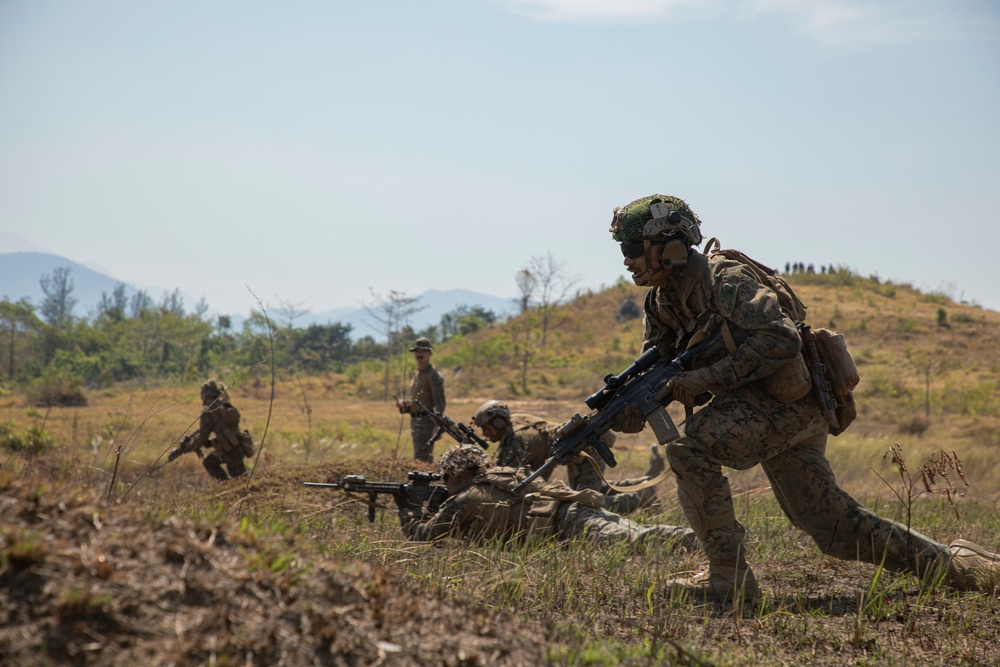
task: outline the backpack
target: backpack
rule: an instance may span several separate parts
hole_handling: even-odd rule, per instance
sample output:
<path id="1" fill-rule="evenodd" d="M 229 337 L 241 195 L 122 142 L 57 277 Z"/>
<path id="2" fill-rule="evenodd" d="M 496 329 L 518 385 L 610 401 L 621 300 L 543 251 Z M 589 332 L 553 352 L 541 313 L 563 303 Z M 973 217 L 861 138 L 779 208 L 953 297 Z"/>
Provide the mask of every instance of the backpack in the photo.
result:
<path id="1" fill-rule="evenodd" d="M 816 329 L 815 333 L 817 346 L 822 368 L 821 374 L 812 380 L 814 385 L 817 380 L 826 382 L 836 403 L 834 410 L 839 423 L 836 428 L 831 425 L 830 431 L 831 435 L 840 435 L 858 415 L 852 391 L 859 381 L 857 368 L 842 335 L 825 329 Z M 720 255 L 744 265 L 757 277 L 758 281 L 776 293 L 781 310 L 798 325 L 804 323 L 806 316 L 806 306 L 795 294 L 788 282 L 773 269 L 751 258 L 741 251 L 733 249 L 721 249 L 717 238 L 712 238 L 706 243 L 704 255 Z"/>
<path id="2" fill-rule="evenodd" d="M 720 255 L 746 266 L 757 278 L 760 283 L 767 286 L 775 292 L 778 298 L 780 308 L 792 321 L 797 323 L 805 321 L 807 307 L 795 294 L 788 282 L 774 269 L 763 264 L 751 258 L 741 251 L 734 249 L 722 249 L 717 238 L 712 238 L 707 242 L 703 255 Z"/>

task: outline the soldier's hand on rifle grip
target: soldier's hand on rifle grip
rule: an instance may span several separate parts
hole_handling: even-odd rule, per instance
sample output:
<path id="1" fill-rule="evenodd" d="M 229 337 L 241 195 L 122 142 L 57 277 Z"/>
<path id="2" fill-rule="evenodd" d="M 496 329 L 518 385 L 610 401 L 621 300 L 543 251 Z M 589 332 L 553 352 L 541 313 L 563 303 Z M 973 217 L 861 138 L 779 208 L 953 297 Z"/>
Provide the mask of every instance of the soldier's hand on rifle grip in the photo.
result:
<path id="1" fill-rule="evenodd" d="M 697 370 L 680 373 L 665 385 L 663 389 L 656 395 L 656 399 L 662 402 L 674 400 L 690 407 L 704 404 L 711 396 L 710 392 L 714 385 L 709 368 L 705 367 Z"/>
<path id="2" fill-rule="evenodd" d="M 610 426 L 612 430 L 624 433 L 637 433 L 643 430 L 645 423 L 644 417 L 639 407 L 633 403 L 629 403 L 623 408 L 621 412 L 612 419 Z"/>

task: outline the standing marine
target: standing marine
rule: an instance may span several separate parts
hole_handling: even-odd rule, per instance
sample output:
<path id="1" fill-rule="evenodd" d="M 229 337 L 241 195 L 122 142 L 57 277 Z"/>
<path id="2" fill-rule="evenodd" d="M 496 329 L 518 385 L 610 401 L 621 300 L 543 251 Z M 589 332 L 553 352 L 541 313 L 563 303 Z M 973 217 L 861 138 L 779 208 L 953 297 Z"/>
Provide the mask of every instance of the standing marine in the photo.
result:
<path id="1" fill-rule="evenodd" d="M 810 374 L 803 359 L 801 333 L 789 313 L 782 310 L 777 292 L 745 263 L 719 252 L 700 253 L 695 247 L 702 242 L 701 221 L 683 200 L 669 195 L 651 195 L 615 210 L 610 230 L 635 284 L 649 288 L 645 297 L 643 349 L 656 346 L 667 359 L 684 350 L 700 332 L 719 327 L 727 348 L 669 382 L 661 398 L 665 404 L 674 399 L 691 409 L 710 392 L 712 400 L 686 419 L 680 439 L 666 446 L 667 461 L 676 478 L 680 504 L 708 559 L 708 570 L 695 577 L 673 579 L 671 589 L 702 599 L 729 600 L 736 591 L 755 598 L 759 587 L 748 561 L 746 530 L 736 517 L 730 487 L 722 467 L 744 470 L 760 464 L 784 513 L 797 528 L 806 532 L 824 553 L 845 560 L 858 560 L 921 576 L 943 572 L 947 582 L 959 589 L 976 589 L 998 574 L 999 556 L 963 539 L 946 546 L 866 509 L 838 486 L 825 453 L 831 426 L 814 394 Z M 643 416 L 635 405 L 613 427 L 622 432 L 637 432 L 644 427 Z"/>
<path id="2" fill-rule="evenodd" d="M 414 454 L 414 459 L 425 462 L 433 462 L 433 445 L 431 441 L 436 425 L 433 419 L 427 415 L 417 401 L 437 415 L 444 415 L 446 403 L 443 377 L 431 364 L 433 348 L 429 340 L 422 337 L 417 339 L 410 350 L 414 355 L 417 366 L 411 381 L 408 400 L 396 400 L 395 404 L 400 413 L 411 415 L 410 423 Z"/>

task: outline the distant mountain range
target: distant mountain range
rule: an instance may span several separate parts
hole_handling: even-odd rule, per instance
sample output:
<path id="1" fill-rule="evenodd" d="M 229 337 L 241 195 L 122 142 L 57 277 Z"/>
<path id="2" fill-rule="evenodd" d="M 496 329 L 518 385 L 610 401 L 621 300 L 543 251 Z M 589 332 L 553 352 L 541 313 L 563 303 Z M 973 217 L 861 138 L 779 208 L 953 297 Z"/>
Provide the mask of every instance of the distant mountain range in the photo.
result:
<path id="1" fill-rule="evenodd" d="M 42 276 L 51 274 L 56 268 L 65 267 L 69 269 L 74 288 L 72 296 L 78 300 L 73 312 L 76 317 L 93 316 L 104 292 L 110 295 L 120 281 L 79 263 L 54 254 L 30 251 L 0 253 L 0 296 L 16 301 L 26 296 L 37 307 L 44 297 L 39 281 Z M 502 298 L 463 289 L 431 290 L 415 297 L 419 300 L 413 305 L 424 308 L 412 316 L 410 324 L 416 331 L 439 323 L 442 316 L 460 306 L 479 307 L 492 311 L 501 319 L 514 312 L 516 304 L 512 298 Z M 363 307 L 342 307 L 315 313 L 307 312 L 293 319 L 296 328 L 317 324 L 343 323 L 351 325 L 353 339 L 369 335 L 379 341 L 382 337 L 374 317 Z M 165 293 L 173 290 L 148 288 L 147 293 L 158 304 Z M 186 310 L 192 312 L 198 300 L 182 293 Z M 238 330 L 242 325 L 243 317 L 231 316 L 232 327 Z M 130 299 L 138 289 L 126 283 L 126 293 Z M 274 321 L 280 324 L 280 313 L 268 311 Z"/>

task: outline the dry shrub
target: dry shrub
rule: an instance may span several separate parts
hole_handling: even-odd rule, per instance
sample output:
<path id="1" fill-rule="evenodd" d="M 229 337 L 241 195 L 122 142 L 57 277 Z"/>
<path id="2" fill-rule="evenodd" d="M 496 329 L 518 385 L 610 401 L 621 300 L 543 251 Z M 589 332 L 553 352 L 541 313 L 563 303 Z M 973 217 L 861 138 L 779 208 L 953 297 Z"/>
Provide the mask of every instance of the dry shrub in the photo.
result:
<path id="1" fill-rule="evenodd" d="M 41 378 L 30 387 L 27 393 L 29 402 L 38 407 L 78 407 L 88 405 L 88 400 L 78 380 L 62 377 L 55 378 Z"/>
<path id="2" fill-rule="evenodd" d="M 898 424 L 898 429 L 900 433 L 911 435 L 921 436 L 927 431 L 930 426 L 930 421 L 926 418 L 921 416 L 917 416 L 902 422 Z"/>

